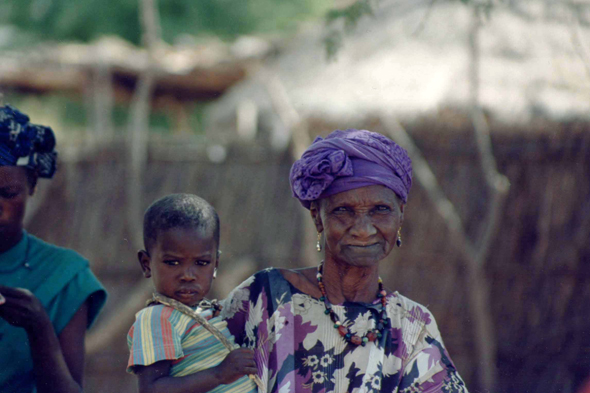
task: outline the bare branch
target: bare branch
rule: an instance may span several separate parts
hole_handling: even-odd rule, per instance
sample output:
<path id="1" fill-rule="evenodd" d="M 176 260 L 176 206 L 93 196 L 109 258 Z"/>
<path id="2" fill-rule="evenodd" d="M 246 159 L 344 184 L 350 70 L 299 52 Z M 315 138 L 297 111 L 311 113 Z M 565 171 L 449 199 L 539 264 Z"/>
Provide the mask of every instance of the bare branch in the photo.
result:
<path id="1" fill-rule="evenodd" d="M 140 201 L 143 194 L 143 186 L 142 177 L 147 160 L 150 102 L 151 95 L 156 78 L 155 62 L 160 41 L 159 35 L 160 29 L 156 0 L 140 0 L 140 8 L 144 42 L 148 50 L 149 61 L 147 67 L 141 75 L 133 97 L 128 123 L 130 158 L 127 182 L 127 214 L 129 230 L 133 247 L 137 249 L 141 248 L 142 242 L 142 214 Z M 100 329 L 93 329 L 87 339 L 87 353 L 92 354 L 101 350 L 116 337 L 124 333 L 131 322 L 120 316 L 132 315 L 144 306 L 145 300 L 153 288 L 149 281 L 144 281 L 133 288 L 127 301 L 111 313 L 111 317 L 102 324 Z"/>
<path id="2" fill-rule="evenodd" d="M 291 155 L 293 160 L 297 160 L 311 143 L 307 126 L 307 122 L 302 118 L 292 104 L 286 89 L 279 76 L 267 69 L 262 69 L 260 75 L 264 85 L 266 88 L 273 106 L 283 123 L 291 132 L 292 143 L 291 148 Z M 304 255 L 304 264 L 308 266 L 313 266 L 317 261 L 317 253 L 314 246 L 316 237 L 316 229 L 313 223 L 309 218 L 307 210 L 301 209 L 301 217 L 304 227 L 304 250 L 302 254 Z"/>
<path id="3" fill-rule="evenodd" d="M 96 63 L 92 69 L 91 74 L 89 98 L 91 103 L 89 110 L 93 125 L 89 127 L 89 131 L 94 131 L 93 139 L 106 140 L 112 140 L 114 133 L 114 128 L 112 120 L 112 115 L 114 103 L 114 94 L 112 80 L 111 68 L 104 60 L 100 52 L 97 55 L 97 59 Z"/>
<path id="4" fill-rule="evenodd" d="M 571 32 L 571 40 L 575 51 L 585 68 L 587 74 L 590 79 L 590 55 L 587 50 L 580 38 L 578 13 L 575 5 L 575 1 L 571 0 L 569 4 L 572 11 L 572 23 L 570 24 Z"/>
<path id="5" fill-rule="evenodd" d="M 149 131 L 150 99 L 156 79 L 156 60 L 160 43 L 160 23 L 156 0 L 140 0 L 141 23 L 143 30 L 143 40 L 148 52 L 148 63 L 146 68 L 139 78 L 132 101 L 128 128 L 130 139 L 130 162 L 127 195 L 128 224 L 135 247 L 140 248 L 142 243 L 141 236 L 141 204 L 137 203 L 142 194 L 142 178 L 147 160 L 148 141 Z"/>
<path id="6" fill-rule="evenodd" d="M 415 179 L 420 183 L 425 190 L 430 200 L 434 205 L 437 211 L 444 220 L 451 232 L 452 237 L 459 250 L 463 251 L 467 260 L 474 260 L 476 257 L 476 251 L 472 246 L 466 234 L 460 217 L 454 206 L 448 199 L 440 187 L 432 170 L 409 134 L 393 116 L 381 115 L 380 119 L 384 126 L 387 133 L 393 139 L 407 150 L 412 160 L 412 166 Z"/>
<path id="7" fill-rule="evenodd" d="M 484 264 L 491 242 L 499 224 L 501 213 L 509 188 L 509 182 L 507 178 L 499 173 L 493 152 L 489 126 L 484 114 L 479 104 L 480 55 L 479 36 L 481 26 L 480 11 L 474 5 L 468 43 L 470 62 L 470 72 L 471 108 L 470 113 L 475 136 L 475 140 L 479 155 L 482 172 L 488 188 L 491 192 L 491 201 L 484 222 L 484 232 L 477 245 L 477 253 L 474 261 L 480 267 Z"/>
<path id="8" fill-rule="evenodd" d="M 466 235 L 459 215 L 440 187 L 432 170 L 411 137 L 398 121 L 391 116 L 382 115 L 380 119 L 389 135 L 407 150 L 412 160 L 414 177 L 424 188 L 428 197 L 449 228 L 452 241 L 456 250 L 462 253 L 464 265 L 467 271 L 468 278 L 467 282 L 469 309 L 472 316 L 478 360 L 481 366 L 480 381 L 481 386 L 487 391 L 492 391 L 496 372 L 495 358 L 496 348 L 492 317 L 489 311 L 489 287 L 482 268 L 483 263 L 487 256 L 487 247 L 484 253 L 481 248 L 476 248 Z M 494 221 L 500 215 L 498 209 L 502 205 L 498 204 L 494 210 Z M 490 234 L 495 232 L 490 230 Z"/>
<path id="9" fill-rule="evenodd" d="M 437 0 L 430 0 L 430 2 L 426 11 L 424 15 L 419 24 L 412 34 L 414 36 L 415 36 L 421 33 L 424 29 L 433 9 L 435 4 Z"/>
<path id="10" fill-rule="evenodd" d="M 279 77 L 274 73 L 267 69 L 261 69 L 261 80 L 266 88 L 273 106 L 279 117 L 285 126 L 292 131 L 293 145 L 293 149 L 292 154 L 294 159 L 298 159 L 303 153 L 307 147 L 311 144 L 311 140 L 309 136 L 306 123 L 301 117 L 297 111 L 293 106 L 289 97 L 287 91 Z"/>

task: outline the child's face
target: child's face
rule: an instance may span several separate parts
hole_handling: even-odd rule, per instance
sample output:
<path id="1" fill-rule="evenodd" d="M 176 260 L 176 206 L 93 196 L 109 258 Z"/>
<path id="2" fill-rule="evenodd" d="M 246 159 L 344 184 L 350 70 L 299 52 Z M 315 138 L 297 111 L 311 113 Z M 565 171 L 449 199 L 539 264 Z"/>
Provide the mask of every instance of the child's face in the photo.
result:
<path id="1" fill-rule="evenodd" d="M 138 257 L 146 278 L 152 277 L 155 288 L 158 292 L 166 296 L 177 300 L 188 306 L 195 306 L 206 296 L 210 289 L 213 277 L 213 273 L 218 264 L 217 253 L 217 246 L 211 228 L 203 229 L 195 229 L 176 228 L 158 233 L 157 240 L 151 248 L 149 255 L 144 251 L 139 252 Z"/>

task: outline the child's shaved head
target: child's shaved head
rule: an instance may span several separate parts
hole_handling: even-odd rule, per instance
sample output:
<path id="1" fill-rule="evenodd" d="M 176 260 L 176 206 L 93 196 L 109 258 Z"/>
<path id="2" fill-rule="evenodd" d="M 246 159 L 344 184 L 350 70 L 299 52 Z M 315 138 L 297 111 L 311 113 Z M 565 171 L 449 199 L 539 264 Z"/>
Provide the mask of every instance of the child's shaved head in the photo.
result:
<path id="1" fill-rule="evenodd" d="M 155 201 L 146 211 L 144 215 L 143 233 L 144 239 L 144 246 L 148 254 L 150 248 L 154 245 L 160 232 L 166 231 L 175 228 L 213 230 L 213 234 L 217 247 L 219 247 L 220 231 L 219 217 L 214 208 L 205 200 L 195 195 L 189 194 L 171 194 Z"/>

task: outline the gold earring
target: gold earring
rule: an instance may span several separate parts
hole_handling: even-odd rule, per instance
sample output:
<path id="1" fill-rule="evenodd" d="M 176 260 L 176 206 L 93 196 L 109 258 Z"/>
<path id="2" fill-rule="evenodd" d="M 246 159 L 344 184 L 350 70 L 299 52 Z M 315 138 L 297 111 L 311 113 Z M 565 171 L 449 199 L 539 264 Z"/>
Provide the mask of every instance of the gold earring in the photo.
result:
<path id="1" fill-rule="evenodd" d="M 317 251 L 320 252 L 322 251 L 321 242 L 321 234 L 322 233 L 318 232 L 318 235 L 316 247 Z"/>
<path id="2" fill-rule="evenodd" d="M 401 247 L 402 243 L 401 234 L 401 227 L 400 227 L 397 232 L 397 236 L 396 243 L 397 247 Z"/>

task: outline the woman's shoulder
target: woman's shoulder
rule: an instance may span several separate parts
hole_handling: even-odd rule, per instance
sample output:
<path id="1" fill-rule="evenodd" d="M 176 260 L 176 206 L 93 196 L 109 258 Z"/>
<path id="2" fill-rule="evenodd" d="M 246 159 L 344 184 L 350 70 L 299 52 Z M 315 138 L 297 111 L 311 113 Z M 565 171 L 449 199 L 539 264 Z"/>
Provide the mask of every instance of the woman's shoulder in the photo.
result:
<path id="1" fill-rule="evenodd" d="M 388 297 L 388 301 L 396 302 L 397 305 L 406 311 L 410 312 L 410 311 L 415 309 L 419 309 L 430 314 L 430 312 L 427 307 L 403 295 L 396 291 L 393 291 Z"/>
<path id="2" fill-rule="evenodd" d="M 241 287 L 245 286 L 245 284 L 249 286 L 268 286 L 276 289 L 278 287 L 285 288 L 290 286 L 292 291 L 294 289 L 301 292 L 316 295 L 314 291 L 316 288 L 315 284 L 317 268 L 310 268 L 292 269 L 271 267 L 260 271 L 256 273 L 243 283 Z"/>
<path id="3" fill-rule="evenodd" d="M 28 254 L 34 257 L 35 260 L 44 262 L 49 261 L 59 263 L 59 262 L 70 265 L 77 265 L 80 267 L 90 266 L 88 260 L 74 250 L 54 245 L 43 240 L 31 234 L 27 234 L 28 248 Z"/>
<path id="4" fill-rule="evenodd" d="M 298 286 L 295 284 L 310 283 L 315 279 L 317 269 L 313 267 L 311 268 L 292 269 L 280 268 L 274 269 L 285 279 L 295 286 Z"/>
<path id="5" fill-rule="evenodd" d="M 284 280 L 283 275 L 281 272 L 283 269 L 271 267 L 259 271 L 253 274 L 246 279 L 235 288 L 234 291 L 239 289 L 256 287 L 259 286 L 264 286 L 270 282 L 274 282 L 278 280 Z"/>
<path id="6" fill-rule="evenodd" d="M 417 332 L 424 329 L 428 331 L 433 335 L 439 336 L 437 325 L 433 314 L 427 307 L 402 295 L 396 291 L 388 295 L 387 306 L 389 316 L 398 316 L 401 321 L 402 329 Z"/>

